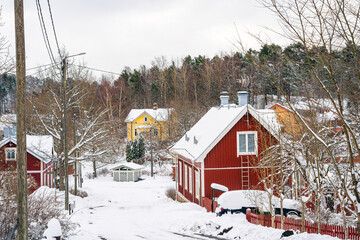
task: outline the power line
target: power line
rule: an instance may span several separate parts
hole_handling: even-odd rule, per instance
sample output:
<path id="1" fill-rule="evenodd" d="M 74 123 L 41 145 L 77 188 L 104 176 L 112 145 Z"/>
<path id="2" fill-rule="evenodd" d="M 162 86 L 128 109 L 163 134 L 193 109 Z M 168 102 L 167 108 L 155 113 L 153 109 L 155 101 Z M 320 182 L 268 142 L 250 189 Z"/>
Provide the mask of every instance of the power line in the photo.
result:
<path id="1" fill-rule="evenodd" d="M 51 9 L 50 2 L 51 1 L 47 0 L 48 4 L 49 11 L 52 24 L 54 35 L 58 51 L 59 54 L 61 59 L 62 59 L 62 57 L 58 41 L 56 32 L 53 18 Z"/>
<path id="2" fill-rule="evenodd" d="M 36 3 L 39 20 L 42 32 L 42 33 L 46 48 L 47 48 L 48 54 L 50 58 L 51 62 L 55 63 L 55 58 L 54 58 L 50 44 L 50 42 L 47 33 L 46 26 L 44 21 L 42 12 L 41 7 L 39 0 L 36 0 Z"/>
<path id="3" fill-rule="evenodd" d="M 74 66 L 86 68 L 87 69 L 96 71 L 105 73 L 117 75 L 121 76 L 121 74 L 119 73 L 117 73 L 109 71 L 98 69 L 84 66 L 78 65 L 73 64 Z"/>

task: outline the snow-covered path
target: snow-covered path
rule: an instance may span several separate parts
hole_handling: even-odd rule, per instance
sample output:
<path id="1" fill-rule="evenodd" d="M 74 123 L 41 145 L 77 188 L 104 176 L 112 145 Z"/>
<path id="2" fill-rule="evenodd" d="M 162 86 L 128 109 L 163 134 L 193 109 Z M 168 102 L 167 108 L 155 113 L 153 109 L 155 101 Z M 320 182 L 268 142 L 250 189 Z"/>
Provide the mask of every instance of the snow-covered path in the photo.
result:
<path id="1" fill-rule="evenodd" d="M 155 180 L 145 176 L 145 180 L 134 183 L 121 183 L 112 181 L 112 177 L 104 177 L 94 180 L 86 180 L 83 189 L 90 195 L 83 199 L 76 197 L 76 207 L 74 212 L 71 216 L 71 220 L 78 223 L 79 226 L 69 239 L 78 240 L 91 240 L 95 239 L 120 240 L 143 239 L 160 240 L 179 239 L 183 240 L 190 239 L 209 239 L 199 236 L 198 234 L 214 235 L 218 237 L 218 233 L 224 229 L 231 227 L 232 230 L 220 237 L 224 239 L 280 239 L 282 231 L 277 229 L 267 228 L 251 224 L 247 222 L 244 215 L 228 215 L 221 217 L 217 217 L 211 213 L 207 213 L 203 208 L 191 203 L 178 203 L 166 197 L 165 192 L 168 187 L 175 187 L 174 182 L 168 177 L 163 177 L 157 176 Z M 300 234 L 286 239 L 335 239 L 330 237 L 310 234 Z M 75 199 L 72 195 L 71 202 Z M 182 236 L 175 233 L 183 234 Z M 185 235 L 194 237 L 186 237 Z"/>
<path id="2" fill-rule="evenodd" d="M 174 183 L 167 177 L 156 177 L 156 179 L 147 178 L 146 180 L 135 183 L 121 183 L 112 181 L 110 177 L 93 180 L 87 180 L 84 184 L 84 189 L 90 195 L 86 198 L 82 199 L 76 198 L 76 210 L 72 216 L 72 220 L 80 224 L 78 231 L 71 239 L 170 239 L 186 239 L 170 232 L 171 224 L 168 220 L 177 216 L 171 216 L 167 210 L 171 204 L 173 211 L 186 212 L 182 205 L 175 202 L 165 197 L 165 191 L 167 187 L 174 187 Z M 199 207 L 191 204 L 192 215 L 194 208 L 203 212 Z M 181 213 L 184 218 L 185 216 Z"/>

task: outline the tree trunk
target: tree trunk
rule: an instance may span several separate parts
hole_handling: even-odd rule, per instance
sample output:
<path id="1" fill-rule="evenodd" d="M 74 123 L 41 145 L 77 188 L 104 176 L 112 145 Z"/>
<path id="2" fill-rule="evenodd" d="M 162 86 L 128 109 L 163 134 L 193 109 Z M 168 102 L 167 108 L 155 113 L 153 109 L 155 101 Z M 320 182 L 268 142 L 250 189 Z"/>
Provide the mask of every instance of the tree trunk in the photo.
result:
<path id="1" fill-rule="evenodd" d="M 96 161 L 97 160 L 93 159 L 93 178 L 97 178 L 97 172 Z"/>

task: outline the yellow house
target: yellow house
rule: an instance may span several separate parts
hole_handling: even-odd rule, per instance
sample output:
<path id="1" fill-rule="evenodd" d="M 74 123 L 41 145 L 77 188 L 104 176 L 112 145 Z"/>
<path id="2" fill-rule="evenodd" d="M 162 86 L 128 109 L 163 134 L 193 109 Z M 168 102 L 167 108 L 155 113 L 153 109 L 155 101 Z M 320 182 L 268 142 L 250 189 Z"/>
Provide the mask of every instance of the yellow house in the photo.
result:
<path id="1" fill-rule="evenodd" d="M 125 120 L 127 124 L 127 133 L 128 141 L 131 141 L 137 139 L 142 136 L 148 140 L 151 136 L 153 140 L 163 141 L 174 135 L 173 117 L 174 109 L 172 108 L 158 108 L 154 105 L 153 109 L 132 109 Z"/>
<path id="2" fill-rule="evenodd" d="M 305 130 L 305 128 L 298 116 L 291 110 L 284 106 L 280 104 L 277 103 L 268 108 L 274 110 L 277 117 L 278 121 L 282 127 L 283 131 L 289 134 L 294 138 L 301 137 Z"/>

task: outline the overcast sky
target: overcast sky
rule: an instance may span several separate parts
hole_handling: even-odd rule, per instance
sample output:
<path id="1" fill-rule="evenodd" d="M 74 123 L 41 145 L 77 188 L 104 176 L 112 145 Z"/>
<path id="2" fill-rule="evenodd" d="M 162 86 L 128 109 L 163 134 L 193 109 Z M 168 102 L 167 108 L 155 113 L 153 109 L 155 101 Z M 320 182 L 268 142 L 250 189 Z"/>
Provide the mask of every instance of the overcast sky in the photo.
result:
<path id="1" fill-rule="evenodd" d="M 255 41 L 245 31 L 249 30 L 256 33 L 264 32 L 263 27 L 278 28 L 276 19 L 269 11 L 262 8 L 256 0 L 129 0 L 85 0 L 81 1 L 69 0 L 50 0 L 58 40 L 61 48 L 65 48 L 70 55 L 85 51 L 86 55 L 78 57 L 78 61 L 83 61 L 89 67 L 120 73 L 126 66 L 137 68 L 141 65 L 150 66 L 155 57 L 165 56 L 168 60 L 181 58 L 187 55 L 195 56 L 200 55 L 211 57 L 222 52 L 232 52 L 236 50 L 232 43 L 237 41 L 236 25 L 243 41 L 249 47 L 258 48 Z M 37 14 L 35 0 L 26 0 L 24 4 L 27 66 L 29 68 L 50 63 L 50 59 L 46 50 Z M 14 55 L 14 17 L 13 0 L 2 0 L 2 19 L 5 25 L 0 29 L 12 46 L 11 51 Z M 40 0 L 52 47 L 55 53 L 57 52 L 50 21 L 47 0 Z M 98 77 L 102 73 L 96 73 Z"/>

